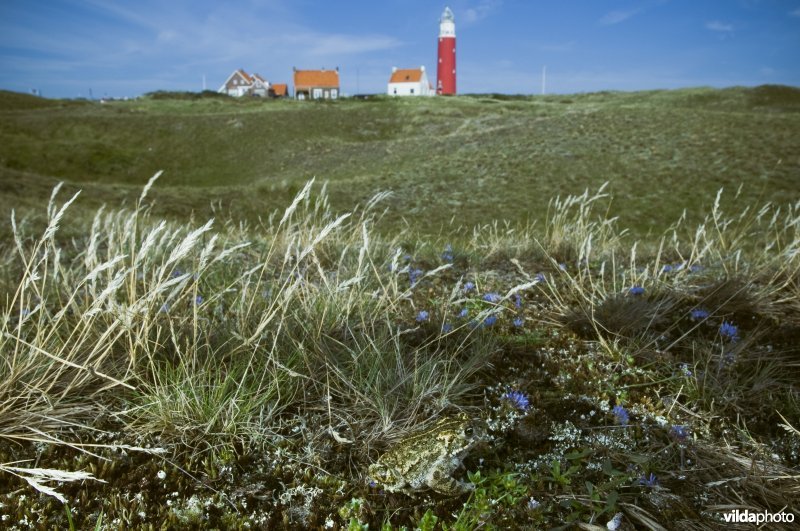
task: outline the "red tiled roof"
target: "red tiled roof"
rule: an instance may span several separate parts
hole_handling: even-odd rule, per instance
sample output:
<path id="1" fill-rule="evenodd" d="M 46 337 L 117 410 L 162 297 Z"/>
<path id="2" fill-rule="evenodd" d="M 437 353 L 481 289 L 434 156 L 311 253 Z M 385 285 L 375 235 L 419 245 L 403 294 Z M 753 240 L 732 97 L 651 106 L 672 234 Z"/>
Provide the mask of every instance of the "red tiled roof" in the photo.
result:
<path id="1" fill-rule="evenodd" d="M 294 81 L 295 89 L 312 87 L 339 88 L 339 76 L 337 70 L 295 70 L 294 75 Z"/>
<path id="2" fill-rule="evenodd" d="M 253 80 L 250 75 L 246 73 L 243 69 L 236 70 L 248 83 L 252 84 Z"/>
<path id="3" fill-rule="evenodd" d="M 392 73 L 389 83 L 419 82 L 422 77 L 422 69 L 399 69 Z"/>
<path id="4" fill-rule="evenodd" d="M 286 96 L 288 93 L 288 85 L 286 84 L 273 84 L 272 87 L 273 92 L 275 96 Z"/>

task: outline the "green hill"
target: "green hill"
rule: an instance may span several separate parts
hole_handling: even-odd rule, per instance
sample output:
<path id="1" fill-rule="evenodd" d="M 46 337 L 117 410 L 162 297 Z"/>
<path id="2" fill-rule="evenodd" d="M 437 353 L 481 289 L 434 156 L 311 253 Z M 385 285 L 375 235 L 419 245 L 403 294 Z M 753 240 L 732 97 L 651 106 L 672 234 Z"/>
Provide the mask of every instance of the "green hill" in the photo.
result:
<path id="1" fill-rule="evenodd" d="M 53 183 L 64 179 L 71 187 L 94 190 L 85 201 L 112 202 L 133 194 L 160 168 L 166 171 L 157 188 L 161 213 L 209 215 L 212 201 L 238 216 L 254 219 L 283 204 L 311 177 L 328 182 L 333 207 L 345 209 L 381 190 L 394 190 L 389 221 L 405 218 L 424 232 L 436 232 L 452 219 L 466 226 L 501 218 L 519 222 L 531 217 L 541 220 L 550 197 L 595 188 L 607 181 L 617 202 L 611 207 L 622 223 L 640 234 L 669 225 L 687 208 L 690 216 L 704 212 L 721 186 L 736 190 L 743 183 L 745 195 L 762 201 L 799 199 L 800 90 L 788 87 L 743 88 L 584 94 L 567 96 L 463 96 L 454 98 L 346 100 L 324 103 L 180 97 L 162 93 L 134 101 L 76 105 L 6 92 L 0 93 L 0 180 L 4 217 L 10 206 L 39 205 Z"/>
<path id="2" fill-rule="evenodd" d="M 0 481 L 5 486 L 0 521 L 60 529 L 142 528 L 531 529 L 717 529 L 735 514 L 770 515 L 771 530 L 796 514 L 800 455 L 800 206 L 799 91 L 785 86 L 536 97 L 493 95 L 427 99 L 314 102 L 237 100 L 182 93 L 158 93 L 133 102 L 74 103 L 0 93 L 0 216 L 16 211 L 13 241 L 9 222 L 0 225 L 0 353 Z M 442 226 L 452 220 L 463 227 L 497 218 L 546 220 L 537 227 L 493 224 L 468 232 Z M 383 201 L 363 202 L 373 191 L 394 190 L 382 223 Z M 685 208 L 689 222 L 706 215 L 704 225 L 671 225 Z M 228 221 L 266 217 L 277 206 L 282 214 L 249 226 Z M 159 168 L 167 171 L 152 189 L 142 184 Z M 329 182 L 328 192 L 310 187 L 313 175 Z M 51 200 L 51 189 L 59 179 L 67 183 Z"/>

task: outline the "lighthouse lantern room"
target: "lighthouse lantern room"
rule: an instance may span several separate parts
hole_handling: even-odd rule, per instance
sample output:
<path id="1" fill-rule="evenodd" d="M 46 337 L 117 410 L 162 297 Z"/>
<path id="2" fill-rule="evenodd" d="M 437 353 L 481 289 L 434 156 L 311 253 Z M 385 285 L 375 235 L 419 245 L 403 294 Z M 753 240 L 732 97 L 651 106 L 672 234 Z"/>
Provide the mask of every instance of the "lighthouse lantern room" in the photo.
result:
<path id="1" fill-rule="evenodd" d="M 449 7 L 446 7 L 440 19 L 440 29 L 438 43 L 437 94 L 446 95 L 456 95 L 456 47 L 455 22 L 453 13 Z"/>

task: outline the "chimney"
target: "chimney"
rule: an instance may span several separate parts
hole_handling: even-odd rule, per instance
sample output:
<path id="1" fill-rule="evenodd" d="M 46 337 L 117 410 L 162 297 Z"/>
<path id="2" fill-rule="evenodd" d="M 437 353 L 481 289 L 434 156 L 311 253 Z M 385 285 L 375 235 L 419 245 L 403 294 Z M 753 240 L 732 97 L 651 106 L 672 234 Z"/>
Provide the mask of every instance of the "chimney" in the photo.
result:
<path id="1" fill-rule="evenodd" d="M 425 72 L 425 67 L 424 65 L 420 67 L 420 71 L 423 72 Z"/>
<path id="2" fill-rule="evenodd" d="M 396 73 L 397 69 L 397 67 L 392 67 L 392 73 Z"/>

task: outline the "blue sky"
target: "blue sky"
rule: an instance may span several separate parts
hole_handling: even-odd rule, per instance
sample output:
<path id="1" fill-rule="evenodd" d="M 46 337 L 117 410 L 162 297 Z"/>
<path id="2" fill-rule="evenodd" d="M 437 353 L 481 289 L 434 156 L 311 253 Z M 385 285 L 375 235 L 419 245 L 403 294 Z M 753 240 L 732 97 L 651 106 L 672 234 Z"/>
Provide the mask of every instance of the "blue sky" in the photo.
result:
<path id="1" fill-rule="evenodd" d="M 216 90 L 236 67 L 259 73 L 271 82 L 291 82 L 292 68 L 340 68 L 343 93 L 384 92 L 392 66 L 407 67 L 425 65 L 431 75 L 435 73 L 438 18 L 447 2 L 456 16 L 458 92 L 540 93 L 542 68 L 547 67 L 547 92 L 556 93 L 711 86 L 754 85 L 772 83 L 800 86 L 800 0 L 446 0 L 441 3 L 424 0 L 338 1 L 296 0 L 253 0 L 220 2 L 216 0 L 0 0 L 0 88 L 24 92 L 37 89 L 49 97 L 105 96 L 134 96 L 153 90 L 201 90 L 204 76 L 209 89 Z"/>

